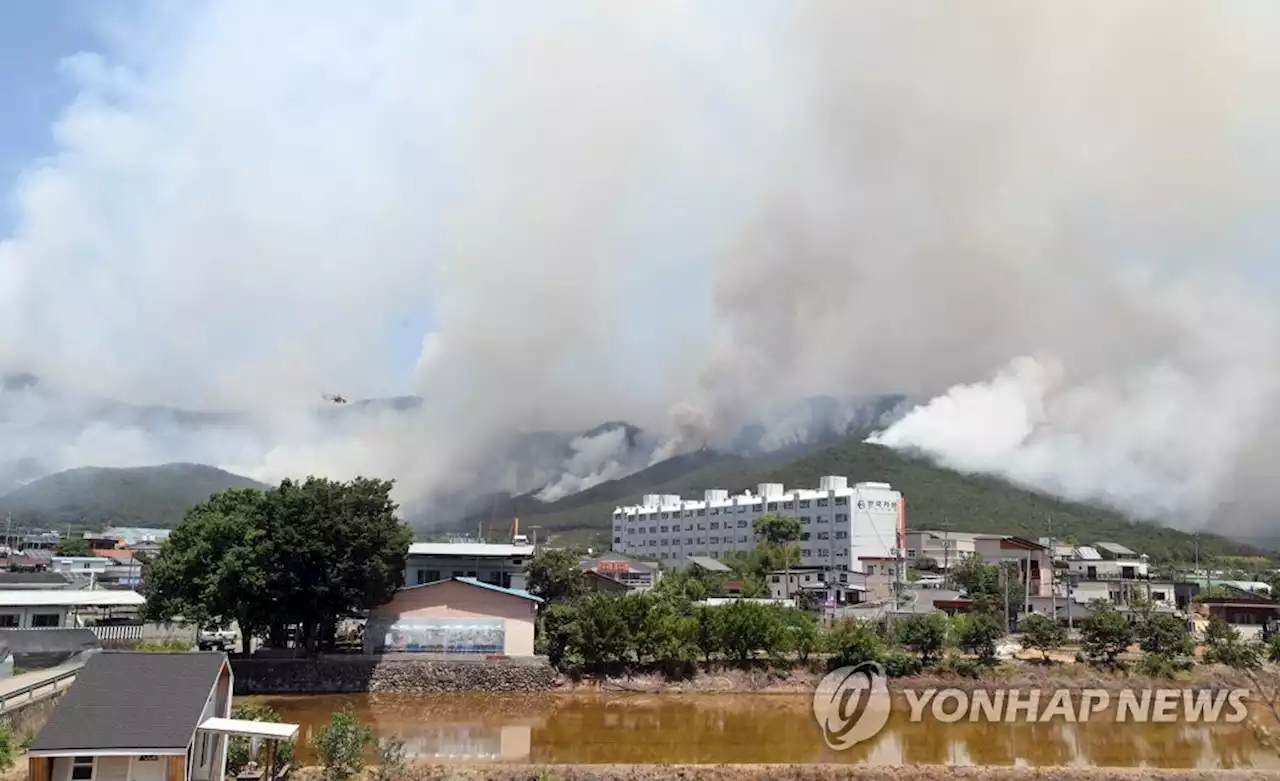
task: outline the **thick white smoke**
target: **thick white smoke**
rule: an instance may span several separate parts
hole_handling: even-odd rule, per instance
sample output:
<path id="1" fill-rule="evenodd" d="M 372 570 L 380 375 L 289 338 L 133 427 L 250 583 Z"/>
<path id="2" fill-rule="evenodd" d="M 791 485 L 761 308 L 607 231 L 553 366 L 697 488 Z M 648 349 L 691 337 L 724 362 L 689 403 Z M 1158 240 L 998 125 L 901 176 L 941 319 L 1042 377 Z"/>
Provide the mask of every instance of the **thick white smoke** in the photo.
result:
<path id="1" fill-rule="evenodd" d="M 89 395 L 246 412 L 253 435 L 211 426 L 207 460 L 263 477 L 310 471 L 396 475 L 406 499 L 427 499 L 492 482 L 528 484 L 549 465 L 516 474 L 493 460 L 540 431 L 582 432 L 602 420 L 624 419 L 669 436 L 660 455 L 729 443 L 747 423 L 766 418 L 763 447 L 807 436 L 805 419 L 770 418 L 797 398 L 897 393 L 942 399 L 882 434 L 885 443 L 924 450 L 943 462 L 1190 523 L 1258 523 L 1280 504 L 1268 487 L 1277 400 L 1272 246 L 1280 183 L 1277 154 L 1280 9 L 1259 5 L 1143 0 L 1114 4 L 979 2 L 603 3 L 550 0 L 533 5 L 204 0 L 172 9 L 159 3 L 115 22 L 96 53 L 71 56 L 64 70 L 81 91 L 53 128 L 54 147 L 12 189 L 18 226 L 0 245 L 0 362 Z M 414 361 L 418 414 L 356 417 L 334 428 L 301 411 L 325 392 L 360 397 L 400 392 Z M 632 466 L 600 440 L 557 455 L 553 494 Z M 99 435 L 61 460 L 158 458 L 168 447 L 119 430 L 120 448 Z M 993 383 L 946 394 L 957 383 L 985 382 L 1020 356 L 1033 356 Z"/>

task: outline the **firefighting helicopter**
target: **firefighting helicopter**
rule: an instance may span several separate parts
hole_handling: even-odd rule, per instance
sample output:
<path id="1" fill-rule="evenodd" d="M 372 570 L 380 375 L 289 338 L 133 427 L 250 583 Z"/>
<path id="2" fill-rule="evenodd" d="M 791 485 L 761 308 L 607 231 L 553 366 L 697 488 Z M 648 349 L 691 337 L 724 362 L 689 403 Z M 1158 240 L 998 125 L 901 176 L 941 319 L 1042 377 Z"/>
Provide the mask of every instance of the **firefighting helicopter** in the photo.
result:
<path id="1" fill-rule="evenodd" d="M 344 396 L 333 394 L 324 394 L 322 398 L 335 404 L 345 404 L 349 402 Z"/>

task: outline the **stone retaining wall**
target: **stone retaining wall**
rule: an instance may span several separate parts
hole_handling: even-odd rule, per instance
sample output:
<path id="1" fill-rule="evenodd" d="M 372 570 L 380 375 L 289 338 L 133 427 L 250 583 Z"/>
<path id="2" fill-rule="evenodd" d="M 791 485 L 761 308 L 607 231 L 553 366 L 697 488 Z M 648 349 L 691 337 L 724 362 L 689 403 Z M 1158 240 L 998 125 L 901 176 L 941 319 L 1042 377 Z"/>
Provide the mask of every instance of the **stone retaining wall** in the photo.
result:
<path id="1" fill-rule="evenodd" d="M 264 694 L 344 693 L 385 692 L 421 694 L 485 691 L 502 692 L 533 692 L 551 690 L 556 684 L 556 672 L 542 659 L 465 660 L 433 658 L 416 658 L 407 655 L 379 656 L 333 656 L 317 659 L 236 659 L 232 661 L 236 695 Z"/>

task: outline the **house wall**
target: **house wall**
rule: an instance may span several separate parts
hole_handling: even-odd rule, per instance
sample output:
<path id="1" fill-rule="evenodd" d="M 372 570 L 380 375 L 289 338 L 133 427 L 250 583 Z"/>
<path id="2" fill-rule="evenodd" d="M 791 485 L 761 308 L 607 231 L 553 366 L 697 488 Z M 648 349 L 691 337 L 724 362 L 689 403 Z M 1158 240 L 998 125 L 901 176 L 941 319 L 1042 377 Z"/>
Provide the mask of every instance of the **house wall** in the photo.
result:
<path id="1" fill-rule="evenodd" d="M 33 606 L 31 607 L 6 607 L 0 608 L 0 617 L 9 617 L 0 619 L 0 628 L 34 628 L 35 615 L 58 615 L 58 623 L 52 626 L 61 627 L 71 626 L 70 610 L 62 606 Z"/>
<path id="2" fill-rule="evenodd" d="M 225 735 L 197 730 L 189 747 L 189 751 L 191 758 L 191 781 L 215 781 L 223 775 L 227 739 Z M 198 724 L 214 717 L 228 717 L 230 713 L 230 698 L 231 682 L 229 666 L 224 666 L 205 703 Z M 200 763 L 203 748 L 205 763 Z"/>
<path id="3" fill-rule="evenodd" d="M 1088 576 L 1089 568 L 1093 568 L 1095 573 L 1092 577 L 1100 579 L 1118 579 L 1125 577 L 1132 579 L 1145 578 L 1149 577 L 1149 566 L 1147 562 L 1134 559 L 1112 560 L 1094 560 L 1072 559 L 1067 563 L 1073 574 L 1082 577 Z"/>
<path id="4" fill-rule="evenodd" d="M 479 618 L 503 619 L 504 623 L 504 653 L 509 656 L 533 656 L 536 604 L 530 600 L 458 582 L 449 582 L 423 588 L 400 590 L 390 602 L 371 611 L 371 617 L 388 618 L 404 617 Z"/>
<path id="5" fill-rule="evenodd" d="M 928 532 L 909 532 L 906 536 L 906 549 L 905 556 L 909 564 L 913 564 L 926 556 L 934 560 L 940 569 L 952 569 L 965 558 L 975 554 L 975 544 L 972 538 L 940 537 Z"/>
<path id="6" fill-rule="evenodd" d="M 409 586 L 425 584 L 453 577 L 473 577 L 484 582 L 515 589 L 523 589 L 527 586 L 523 567 L 527 557 L 486 556 L 470 557 L 451 555 L 437 555 L 409 554 L 406 559 L 404 585 Z"/>

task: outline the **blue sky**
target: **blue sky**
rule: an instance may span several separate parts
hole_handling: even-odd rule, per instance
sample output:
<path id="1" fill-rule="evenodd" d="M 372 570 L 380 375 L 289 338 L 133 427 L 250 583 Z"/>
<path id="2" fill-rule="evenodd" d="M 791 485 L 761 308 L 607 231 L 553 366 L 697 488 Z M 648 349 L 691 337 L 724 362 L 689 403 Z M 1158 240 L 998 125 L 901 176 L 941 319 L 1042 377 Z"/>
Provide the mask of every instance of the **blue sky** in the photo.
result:
<path id="1" fill-rule="evenodd" d="M 0 182 L 6 195 L 6 208 L 0 215 L 0 235 L 8 234 L 12 228 L 13 215 L 7 200 L 14 180 L 32 160 L 51 151 L 51 124 L 74 93 L 71 85 L 59 75 L 59 64 L 62 58 L 93 46 L 88 4 L 85 0 L 40 0 L 36 2 L 14 2 L 0 5 L 0 104 L 4 118 L 4 131 L 0 135 Z"/>

